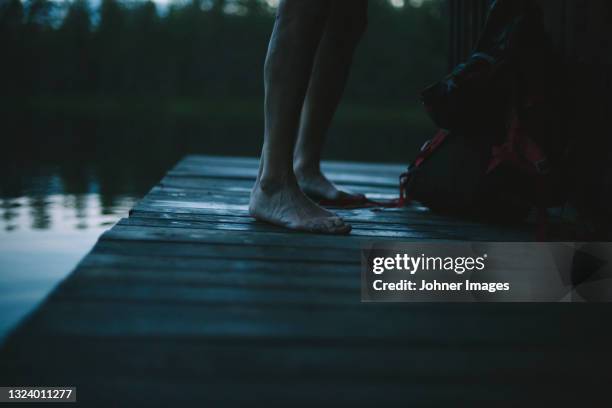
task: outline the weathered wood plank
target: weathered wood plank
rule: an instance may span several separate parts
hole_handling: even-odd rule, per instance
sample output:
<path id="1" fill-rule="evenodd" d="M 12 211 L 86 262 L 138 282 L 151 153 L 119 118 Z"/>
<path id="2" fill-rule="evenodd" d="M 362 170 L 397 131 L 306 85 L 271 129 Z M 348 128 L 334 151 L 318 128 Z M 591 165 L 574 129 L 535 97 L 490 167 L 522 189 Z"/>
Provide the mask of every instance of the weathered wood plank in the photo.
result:
<path id="1" fill-rule="evenodd" d="M 350 220 L 352 225 L 359 225 L 363 228 L 375 228 L 381 230 L 400 228 L 404 230 L 412 228 L 434 228 L 438 229 L 453 228 L 455 231 L 472 227 L 490 231 L 497 230 L 502 233 L 507 230 L 512 231 L 521 231 L 529 234 L 533 229 L 531 225 L 508 226 L 499 225 L 497 228 L 477 222 L 473 222 L 449 217 L 438 216 L 429 212 L 411 208 L 403 209 L 359 209 L 349 210 L 337 209 L 333 211 Z M 226 223 L 238 223 L 259 224 L 263 229 L 264 225 L 276 230 L 277 227 L 257 222 L 243 210 L 226 209 L 218 207 L 211 211 L 207 208 L 203 208 L 196 201 L 191 205 L 180 205 L 174 208 L 171 203 L 165 204 L 155 204 L 148 201 L 142 201 L 131 211 L 130 216 L 137 218 L 158 218 L 172 220 L 201 221 L 216 220 Z"/>
<path id="2" fill-rule="evenodd" d="M 188 190 L 198 190 L 215 188 L 218 189 L 227 189 L 228 192 L 239 192 L 250 191 L 255 180 L 218 178 L 210 178 L 184 175 L 178 176 L 166 175 L 160 183 L 158 187 L 167 188 L 176 188 Z M 353 191 L 362 192 L 365 194 L 381 191 L 388 193 L 398 194 L 399 190 L 399 182 L 397 180 L 393 182 L 389 181 L 383 185 L 375 185 L 347 183 L 337 182 L 340 187 Z"/>
<path id="3" fill-rule="evenodd" d="M 322 170 L 327 171 L 365 173 L 384 173 L 392 175 L 397 175 L 406 170 L 408 164 L 396 163 L 377 163 L 373 162 L 369 163 L 363 162 L 339 161 L 324 160 L 322 163 Z M 259 158 L 245 157 L 211 156 L 201 155 L 191 155 L 186 157 L 177 164 L 174 168 L 179 168 L 184 165 L 220 165 L 232 167 L 259 168 Z"/>
<path id="4" fill-rule="evenodd" d="M 137 269 L 152 272 L 161 270 L 171 278 L 171 274 L 186 271 L 196 276 L 206 271 L 213 271 L 221 273 L 255 274 L 260 273 L 269 277 L 286 275 L 293 278 L 316 277 L 336 277 L 349 274 L 351 278 L 356 278 L 355 271 L 358 263 L 341 264 L 319 260 L 315 263 L 306 263 L 299 261 L 276 261 L 244 259 L 223 259 L 200 257 L 162 256 L 157 253 L 152 253 L 147 256 L 143 256 L 130 253 L 124 254 L 95 251 L 88 255 L 80 264 L 75 274 L 80 273 L 82 269 L 93 268 L 100 268 L 116 270 L 118 274 L 123 274 L 123 270 L 133 271 Z"/>
<path id="5" fill-rule="evenodd" d="M 519 241 L 529 241 L 534 237 L 533 228 L 528 226 L 510 227 L 497 227 L 447 218 L 440 218 L 440 223 L 434 220 L 429 220 L 430 214 L 424 214 L 419 217 L 417 213 L 413 213 L 401 210 L 393 210 L 375 211 L 368 209 L 358 210 L 338 210 L 334 212 L 352 222 L 361 222 L 381 226 L 380 231 L 386 231 L 386 224 L 405 225 L 405 232 L 410 232 L 412 226 L 418 231 L 418 224 L 432 225 L 432 230 L 443 233 L 446 227 L 452 228 L 454 235 L 453 239 L 458 239 L 480 241 L 498 241 L 502 242 Z M 234 216 L 248 218 L 248 209 L 246 204 L 241 206 L 225 206 L 214 203 L 179 203 L 165 201 L 161 202 L 153 202 L 143 201 L 135 206 L 132 214 L 155 213 L 161 216 L 175 217 L 179 215 L 185 217 L 214 216 L 229 217 Z M 426 234 L 421 238 L 426 239 Z"/>
<path id="6" fill-rule="evenodd" d="M 229 168 L 222 166 L 208 166 L 188 167 L 186 166 L 181 168 L 172 170 L 167 175 L 171 177 L 212 178 L 219 179 L 244 180 L 254 181 L 257 175 L 258 169 L 234 168 Z M 335 182 L 359 186 L 383 186 L 394 187 L 399 185 L 399 173 L 394 177 L 390 177 L 386 174 L 381 176 L 377 175 L 365 175 L 361 173 L 343 173 L 329 172 L 328 175 L 331 180 Z"/>
<path id="7" fill-rule="evenodd" d="M 224 197 L 227 199 L 232 199 L 236 197 L 244 198 L 250 196 L 251 189 L 252 185 L 237 188 L 232 182 L 232 188 L 216 186 L 207 188 L 208 182 L 200 183 L 200 188 L 196 189 L 190 189 L 167 187 L 154 187 L 147 196 L 147 198 L 181 198 L 203 200 L 210 196 L 215 197 Z M 394 188 L 380 187 L 370 187 L 354 186 L 354 188 L 348 185 L 338 185 L 342 188 L 356 192 L 362 192 L 368 196 L 371 200 L 386 202 L 398 198 L 398 189 Z"/>
<path id="8" fill-rule="evenodd" d="M 128 219 L 121 220 L 118 225 L 140 227 L 162 227 L 167 228 L 219 230 L 224 231 L 244 231 L 264 233 L 286 233 L 279 227 L 269 226 L 263 223 L 246 220 L 242 222 L 197 221 L 177 220 L 172 220 L 161 218 L 142 217 L 136 216 Z M 433 239 L 439 239 L 456 240 L 462 238 L 451 228 L 443 229 L 423 227 L 417 229 L 406 227 L 392 227 L 388 226 L 384 230 L 371 224 L 352 223 L 353 229 L 351 236 L 358 237 L 367 237 L 370 239 L 382 238 Z"/>
<path id="9" fill-rule="evenodd" d="M 246 304 L 138 301 L 69 299 L 55 298 L 30 320 L 29 333 L 40 335 L 111 336 L 138 336 L 236 338 L 269 338 L 302 340 L 326 338 L 344 339 L 348 342 L 361 339 L 378 339 L 384 343 L 416 342 L 414 344 L 456 344 L 467 343 L 487 345 L 520 345 L 550 341 L 567 345 L 585 336 L 574 328 L 594 328 L 593 319 L 579 321 L 552 313 L 533 313 L 535 308 L 523 307 L 523 312 L 532 312 L 528 319 L 517 313 L 498 315 L 494 313 L 484 313 L 476 308 L 455 306 L 437 308 L 420 305 L 382 305 L 368 306 L 357 309 L 352 305 L 340 304 L 284 305 L 278 308 L 268 304 Z M 487 327 L 486 336 L 482 332 L 482 327 Z M 524 337 L 525 332 L 531 333 L 529 339 Z M 558 323 L 563 325 L 551 331 Z M 430 313 L 418 313 L 419 309 Z M 439 319 L 443 319 L 444 324 L 440 325 Z M 568 323 L 577 324 L 569 328 Z M 560 335 L 567 336 L 559 340 Z"/>
<path id="10" fill-rule="evenodd" d="M 280 261 L 286 261 L 310 263 L 324 262 L 342 264 L 358 264 L 357 250 L 352 251 L 344 249 L 330 248 L 322 249 L 318 248 L 280 247 L 270 247 L 263 245 L 242 245 L 238 251 L 236 245 L 226 244 L 208 244 L 184 242 L 167 242 L 118 240 L 101 240 L 96 246 L 96 253 L 109 254 L 147 256 L 152 254 L 162 257 L 170 257 L 177 256 L 186 258 L 201 259 L 209 258 L 214 259 L 220 259 Z"/>
<path id="11" fill-rule="evenodd" d="M 361 246 L 369 241 L 363 238 L 348 235 L 339 237 L 329 236 L 320 236 L 317 240 L 313 240 L 311 234 L 303 233 L 279 232 L 271 232 L 263 234 L 247 231 L 234 231 L 230 234 L 221 234 L 216 231 L 202 228 L 191 228 L 139 227 L 126 221 L 103 234 L 100 240 L 120 240 L 137 241 L 174 242 L 234 245 L 261 245 L 273 247 L 293 247 L 318 249 L 327 248 L 353 250 L 359 250 Z M 376 240 L 389 240 L 386 238 L 379 238 Z"/>

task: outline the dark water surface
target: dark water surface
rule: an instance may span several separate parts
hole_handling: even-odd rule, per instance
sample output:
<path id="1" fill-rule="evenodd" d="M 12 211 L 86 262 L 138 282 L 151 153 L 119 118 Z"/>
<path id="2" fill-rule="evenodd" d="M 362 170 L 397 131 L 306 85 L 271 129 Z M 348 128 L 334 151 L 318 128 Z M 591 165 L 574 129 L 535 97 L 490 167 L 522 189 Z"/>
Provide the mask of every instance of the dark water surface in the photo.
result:
<path id="1" fill-rule="evenodd" d="M 90 186 L 91 191 L 86 193 L 66 193 L 58 174 L 50 169 L 46 176 L 38 178 L 31 178 L 32 187 L 19 196 L 0 198 L 2 217 L 0 224 L 0 263 L 2 271 L 0 275 L 0 339 L 4 336 L 13 325 L 45 297 L 48 292 L 72 270 L 77 263 L 91 248 L 101 234 L 129 210 L 136 197 L 132 195 L 116 196 L 111 205 L 106 204 L 93 181 Z"/>

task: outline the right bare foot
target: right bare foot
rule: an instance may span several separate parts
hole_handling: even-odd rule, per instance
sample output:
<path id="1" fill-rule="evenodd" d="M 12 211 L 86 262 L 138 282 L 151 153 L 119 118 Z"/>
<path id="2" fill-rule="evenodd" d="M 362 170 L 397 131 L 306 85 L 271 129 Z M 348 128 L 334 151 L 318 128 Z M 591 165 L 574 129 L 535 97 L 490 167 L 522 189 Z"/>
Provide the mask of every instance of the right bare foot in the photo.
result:
<path id="1" fill-rule="evenodd" d="M 351 226 L 333 213 L 317 205 L 302 192 L 296 181 L 276 185 L 263 183 L 258 178 L 251 194 L 249 209 L 250 215 L 257 219 L 294 230 L 327 234 L 348 234 L 351 230 Z"/>

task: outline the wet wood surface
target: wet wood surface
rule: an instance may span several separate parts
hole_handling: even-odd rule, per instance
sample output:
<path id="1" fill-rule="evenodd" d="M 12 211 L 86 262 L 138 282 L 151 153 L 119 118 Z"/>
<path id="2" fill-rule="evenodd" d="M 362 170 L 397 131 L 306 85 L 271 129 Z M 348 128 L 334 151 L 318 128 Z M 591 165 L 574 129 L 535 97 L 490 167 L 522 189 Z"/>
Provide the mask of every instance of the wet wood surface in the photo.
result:
<path id="1" fill-rule="evenodd" d="M 488 404 L 501 407 L 504 402 L 546 396 L 548 402 L 582 401 L 582 396 L 570 393 L 578 370 L 593 385 L 604 379 L 596 371 L 609 356 L 609 337 L 601 332 L 605 309 L 592 306 L 515 304 L 366 304 L 360 302 L 360 248 L 363 243 L 381 240 L 423 241 L 449 240 L 512 241 L 531 240 L 530 227 L 498 227 L 436 215 L 417 205 L 399 209 L 368 208 L 337 211 L 355 227 L 352 235 L 339 237 L 294 233 L 252 220 L 247 213 L 248 195 L 257 170 L 256 159 L 200 156 L 189 156 L 176 165 L 133 209 L 129 215 L 104 234 L 75 270 L 9 338 L 0 351 L 0 385 L 76 385 L 79 400 L 87 406 L 258 406 L 266 401 L 289 406 L 364 406 L 384 402 L 423 406 L 454 406 Z M 405 168 L 401 165 L 329 162 L 323 167 L 336 183 L 379 200 L 396 199 L 398 176 Z"/>

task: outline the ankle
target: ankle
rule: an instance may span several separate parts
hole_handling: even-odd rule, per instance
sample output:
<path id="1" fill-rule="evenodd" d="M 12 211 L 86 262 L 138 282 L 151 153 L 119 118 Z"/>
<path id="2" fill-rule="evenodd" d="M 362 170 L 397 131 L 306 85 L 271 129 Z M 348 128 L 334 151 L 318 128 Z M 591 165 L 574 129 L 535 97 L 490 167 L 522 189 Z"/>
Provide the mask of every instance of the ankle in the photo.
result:
<path id="1" fill-rule="evenodd" d="M 295 175 L 299 178 L 314 176 L 321 174 L 320 162 L 310 162 L 306 163 L 298 161 L 296 161 L 294 165 L 294 171 Z"/>
<path id="2" fill-rule="evenodd" d="M 297 184 L 294 174 L 280 176 L 278 175 L 270 176 L 264 173 L 257 182 L 259 189 L 263 192 L 267 194 L 273 194 L 279 191 L 288 189 L 293 185 Z"/>

